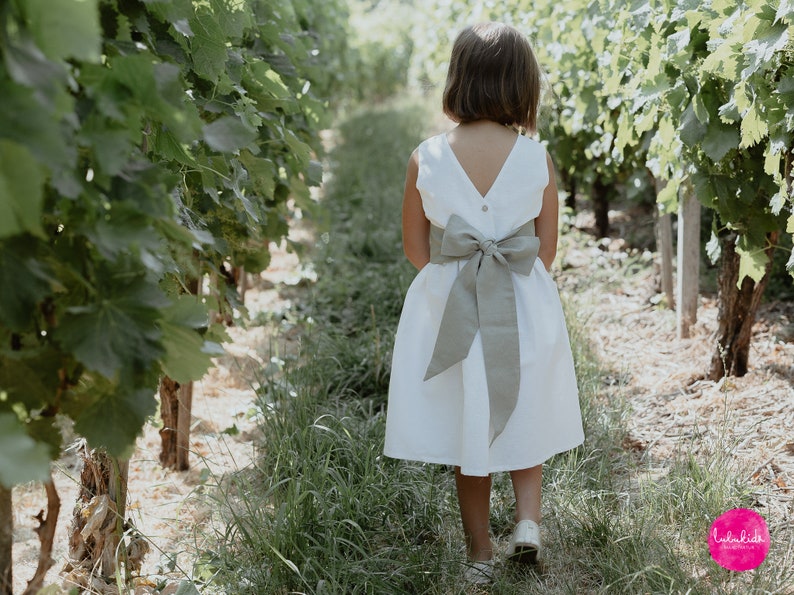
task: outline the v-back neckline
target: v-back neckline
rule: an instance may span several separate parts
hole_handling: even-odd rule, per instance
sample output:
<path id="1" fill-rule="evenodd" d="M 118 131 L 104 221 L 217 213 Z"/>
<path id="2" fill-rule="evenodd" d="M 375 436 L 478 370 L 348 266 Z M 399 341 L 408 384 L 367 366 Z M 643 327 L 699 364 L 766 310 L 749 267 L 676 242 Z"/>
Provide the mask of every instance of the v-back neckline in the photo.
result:
<path id="1" fill-rule="evenodd" d="M 478 189 L 458 158 L 449 141 L 447 133 L 443 133 L 444 141 L 453 161 L 454 161 L 463 177 L 472 189 L 481 200 L 486 200 L 502 176 L 507 164 L 516 150 L 520 140 L 521 135 L 517 135 L 514 143 L 504 160 L 496 176 L 488 189 L 484 194 Z"/>

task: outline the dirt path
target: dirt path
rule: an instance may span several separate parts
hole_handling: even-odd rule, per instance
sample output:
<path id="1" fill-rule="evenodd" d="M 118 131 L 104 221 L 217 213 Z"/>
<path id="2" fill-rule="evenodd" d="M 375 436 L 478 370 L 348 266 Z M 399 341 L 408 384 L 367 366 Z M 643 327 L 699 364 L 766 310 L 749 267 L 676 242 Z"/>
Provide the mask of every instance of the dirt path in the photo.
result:
<path id="1" fill-rule="evenodd" d="M 661 473 L 676 453 L 691 452 L 703 463 L 715 453 L 726 451 L 753 490 L 758 509 L 772 525 L 794 525 L 794 302 L 769 302 L 762 304 L 753 332 L 749 373 L 741 378 L 730 378 L 715 382 L 704 380 L 715 345 L 714 334 L 717 328 L 717 306 L 715 296 L 706 295 L 699 297 L 698 319 L 689 339 L 677 339 L 675 312 L 659 304 L 652 253 L 628 249 L 621 237 L 598 241 L 563 236 L 558 283 L 562 293 L 573 297 L 586 313 L 586 333 L 591 339 L 599 357 L 617 372 L 606 392 L 619 392 L 628 399 L 631 413 L 624 448 L 633 450 Z M 638 227 L 644 224 L 632 219 L 630 224 Z"/>

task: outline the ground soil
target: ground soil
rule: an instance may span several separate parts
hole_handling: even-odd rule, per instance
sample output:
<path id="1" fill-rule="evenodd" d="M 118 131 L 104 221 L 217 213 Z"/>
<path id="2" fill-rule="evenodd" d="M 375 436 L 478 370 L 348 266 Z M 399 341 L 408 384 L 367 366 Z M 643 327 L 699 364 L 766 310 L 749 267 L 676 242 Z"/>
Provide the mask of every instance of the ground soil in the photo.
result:
<path id="1" fill-rule="evenodd" d="M 689 339 L 677 339 L 675 313 L 660 299 L 656 255 L 651 252 L 652 218 L 612 211 L 613 237 L 595 241 L 587 232 L 594 221 L 586 212 L 571 220 L 569 233 L 563 234 L 555 273 L 562 294 L 574 305 L 599 357 L 610 371 L 603 394 L 628 399 L 630 413 L 624 447 L 660 469 L 684 448 L 704 457 L 726 448 L 754 491 L 758 507 L 772 525 L 794 525 L 794 302 L 768 301 L 762 305 L 754 330 L 748 375 L 716 382 L 703 380 L 712 354 L 717 312 L 715 297 L 706 293 L 700 297 L 697 322 Z M 190 575 L 197 552 L 211 545 L 215 519 L 212 490 L 224 473 L 246 466 L 253 457 L 253 440 L 257 437 L 255 384 L 259 373 L 284 345 L 273 347 L 273 323 L 261 324 L 268 313 L 289 312 L 295 292 L 284 292 L 305 279 L 294 254 L 274 245 L 273 264 L 247 291 L 246 303 L 251 322 L 230 327 L 228 352 L 196 387 L 193 403 L 192 466 L 188 472 L 162 470 L 158 461 L 160 439 L 157 424 L 147 425 L 130 464 L 129 509 L 137 527 L 153 545 L 144 565 L 137 593 L 173 593 L 180 579 Z M 35 567 L 39 548 L 32 517 L 45 505 L 42 487 L 32 484 L 14 488 L 13 497 L 15 514 L 14 573 L 15 593 L 20 593 Z M 63 503 L 54 552 L 56 563 L 46 578 L 49 584 L 59 584 L 66 555 L 67 532 L 76 492 L 77 456 L 67 454 L 58 464 L 53 475 Z"/>
<path id="2" fill-rule="evenodd" d="M 580 233 L 592 231 L 595 222 L 589 213 L 582 213 L 573 219 L 571 233 L 562 236 L 557 279 L 561 292 L 576 304 L 596 353 L 611 373 L 603 393 L 627 399 L 629 408 L 628 433 L 622 444 L 662 474 L 667 463 L 683 452 L 693 453 L 702 463 L 718 453 L 729 453 L 727 459 L 745 478 L 755 497 L 754 507 L 776 528 L 788 527 L 788 535 L 794 534 L 794 302 L 768 299 L 761 305 L 754 327 L 750 356 L 750 371 L 743 377 L 729 377 L 716 382 L 705 380 L 716 345 L 717 297 L 708 290 L 708 281 L 715 273 L 705 261 L 696 322 L 687 338 L 677 337 L 676 312 L 668 306 L 660 291 L 659 255 L 648 250 L 653 248 L 653 215 L 615 211 L 609 214 L 614 226 L 611 237 L 598 240 Z"/>

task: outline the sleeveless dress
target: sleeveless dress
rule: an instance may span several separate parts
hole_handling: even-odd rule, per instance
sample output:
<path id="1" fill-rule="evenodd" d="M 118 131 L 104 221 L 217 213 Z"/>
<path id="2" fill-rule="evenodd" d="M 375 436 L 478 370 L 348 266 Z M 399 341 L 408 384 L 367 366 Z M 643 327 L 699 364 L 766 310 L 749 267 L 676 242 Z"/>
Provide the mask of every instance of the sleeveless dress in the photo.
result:
<path id="1" fill-rule="evenodd" d="M 518 401 L 502 432 L 493 440 L 481 332 L 477 333 L 465 359 L 426 381 L 424 377 L 433 353 L 448 295 L 465 261 L 429 263 L 419 271 L 408 290 L 395 337 L 388 403 L 384 454 L 394 458 L 459 466 L 465 475 L 484 476 L 494 472 L 529 468 L 582 443 L 584 438 L 572 354 L 557 287 L 539 258 L 528 276 L 511 272 L 515 294 L 519 344 L 520 377 Z M 520 135 L 488 192 L 483 197 L 473 184 L 450 147 L 445 133 L 426 139 L 418 148 L 418 188 L 426 217 L 435 227 L 445 228 L 451 216 L 457 215 L 486 237 L 502 239 L 536 217 L 541 211 L 543 192 L 549 181 L 545 147 L 529 138 Z"/>

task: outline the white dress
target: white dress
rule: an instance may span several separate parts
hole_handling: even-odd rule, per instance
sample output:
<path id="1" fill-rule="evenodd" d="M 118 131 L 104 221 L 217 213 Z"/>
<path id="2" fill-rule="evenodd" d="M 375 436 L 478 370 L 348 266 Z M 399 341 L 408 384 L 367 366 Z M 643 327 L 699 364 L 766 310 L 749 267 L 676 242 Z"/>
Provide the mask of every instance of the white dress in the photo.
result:
<path id="1" fill-rule="evenodd" d="M 494 472 L 529 468 L 584 442 L 575 371 L 557 287 L 539 258 L 529 276 L 512 273 L 516 301 L 520 351 L 520 378 L 518 402 L 501 434 L 490 443 L 489 401 L 481 338 L 478 331 L 467 358 L 427 381 L 423 380 L 432 354 L 449 292 L 464 262 L 430 263 L 418 272 L 407 293 L 395 339 L 388 401 L 385 454 L 395 458 L 460 466 L 463 474 L 481 476 Z M 544 147 L 532 139 L 520 135 L 488 193 L 483 197 L 472 183 L 450 147 L 445 133 L 425 140 L 418 148 L 419 169 L 417 183 L 426 217 L 434 225 L 443 229 L 451 215 L 456 214 L 488 238 L 503 238 L 539 214 L 549 175 Z"/>

